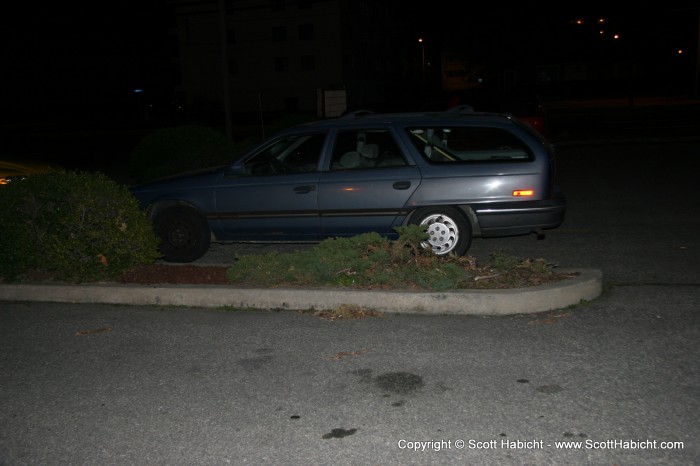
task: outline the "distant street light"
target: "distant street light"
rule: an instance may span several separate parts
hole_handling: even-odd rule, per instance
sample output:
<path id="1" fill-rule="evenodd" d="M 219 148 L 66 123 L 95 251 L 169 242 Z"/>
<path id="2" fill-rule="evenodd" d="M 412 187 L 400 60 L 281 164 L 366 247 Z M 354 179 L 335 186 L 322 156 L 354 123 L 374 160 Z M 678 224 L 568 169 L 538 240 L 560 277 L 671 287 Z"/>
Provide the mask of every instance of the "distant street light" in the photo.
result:
<path id="1" fill-rule="evenodd" d="M 422 78 L 424 82 L 425 80 L 425 47 L 424 40 L 421 36 L 421 38 L 418 38 L 418 43 L 422 44 L 421 45 L 422 59 Z"/>

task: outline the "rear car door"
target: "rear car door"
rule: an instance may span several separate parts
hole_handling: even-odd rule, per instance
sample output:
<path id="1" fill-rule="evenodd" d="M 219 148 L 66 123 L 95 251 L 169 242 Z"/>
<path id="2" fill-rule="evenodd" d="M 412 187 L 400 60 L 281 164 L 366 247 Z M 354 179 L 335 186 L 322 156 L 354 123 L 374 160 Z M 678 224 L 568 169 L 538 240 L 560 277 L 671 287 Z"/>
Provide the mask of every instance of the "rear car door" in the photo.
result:
<path id="1" fill-rule="evenodd" d="M 390 236 L 396 235 L 393 228 L 401 224 L 406 214 L 405 205 L 420 183 L 420 170 L 407 159 L 389 128 L 384 129 L 342 129 L 337 132 L 332 151 L 329 170 L 322 172 L 319 184 L 319 208 L 321 219 L 322 235 L 326 237 L 349 236 L 371 231 Z"/>

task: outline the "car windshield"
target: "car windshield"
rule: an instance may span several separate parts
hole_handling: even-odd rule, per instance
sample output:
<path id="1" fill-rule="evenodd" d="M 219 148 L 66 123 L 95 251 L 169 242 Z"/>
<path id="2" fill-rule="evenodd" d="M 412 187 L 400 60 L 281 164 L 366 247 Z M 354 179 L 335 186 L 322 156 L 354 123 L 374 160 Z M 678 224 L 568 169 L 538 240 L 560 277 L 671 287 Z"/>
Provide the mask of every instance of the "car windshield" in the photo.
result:
<path id="1" fill-rule="evenodd" d="M 485 162 L 498 162 L 529 161 L 533 160 L 533 154 L 525 144 L 508 131 L 497 128 L 492 128 L 465 126 L 452 126 L 450 127 L 425 127 L 408 129 L 412 141 L 417 149 L 428 162 L 435 163 Z"/>

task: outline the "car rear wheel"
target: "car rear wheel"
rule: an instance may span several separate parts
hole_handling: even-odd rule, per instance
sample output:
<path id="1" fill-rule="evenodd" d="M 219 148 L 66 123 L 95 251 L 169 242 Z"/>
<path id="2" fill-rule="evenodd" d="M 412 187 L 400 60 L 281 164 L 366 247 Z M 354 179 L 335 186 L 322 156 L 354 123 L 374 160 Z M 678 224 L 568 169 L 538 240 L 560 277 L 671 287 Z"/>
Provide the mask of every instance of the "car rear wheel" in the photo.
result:
<path id="1" fill-rule="evenodd" d="M 179 206 L 168 208 L 157 214 L 154 220 L 155 233 L 160 239 L 160 251 L 165 261 L 185 263 L 194 261 L 202 257 L 209 248 L 211 240 L 211 232 L 206 218 L 192 208 Z"/>
<path id="2" fill-rule="evenodd" d="M 416 212 L 411 221 L 412 224 L 427 226 L 427 232 L 430 238 L 420 245 L 427 249 L 431 249 L 435 254 L 439 255 L 454 254 L 460 256 L 465 254 L 471 245 L 472 234 L 470 224 L 464 215 L 456 209 L 451 207 L 435 207 L 422 209 Z"/>

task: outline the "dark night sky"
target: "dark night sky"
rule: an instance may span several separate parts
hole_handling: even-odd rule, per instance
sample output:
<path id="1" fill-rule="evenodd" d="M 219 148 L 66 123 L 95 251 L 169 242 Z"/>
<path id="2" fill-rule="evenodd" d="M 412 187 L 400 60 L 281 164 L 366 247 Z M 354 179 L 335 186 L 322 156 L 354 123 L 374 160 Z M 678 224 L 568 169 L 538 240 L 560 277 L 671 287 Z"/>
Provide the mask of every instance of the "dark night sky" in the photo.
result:
<path id="1" fill-rule="evenodd" d="M 0 58 L 3 69 L 2 99 L 13 104 L 18 113 L 66 112 L 60 109 L 93 104 L 97 106 L 132 98 L 131 92 L 135 87 L 146 86 L 170 78 L 168 70 L 169 39 L 167 33 L 170 18 L 162 13 L 164 1 L 145 1 L 138 5 L 132 1 L 115 3 L 114 7 L 105 2 L 50 4 L 32 10 L 29 4 L 10 10 L 0 20 Z M 2 120 L 9 120 L 8 115 L 3 115 Z"/>
<path id="2" fill-rule="evenodd" d="M 32 113 L 51 111 L 45 101 L 54 100 L 65 107 L 93 103 L 99 105 L 134 97 L 128 93 L 138 86 L 160 89 L 166 99 L 168 86 L 158 85 L 172 80 L 167 58 L 174 52 L 166 31 L 172 23 L 164 0 L 128 1 L 110 3 L 96 1 L 88 3 L 57 2 L 40 6 L 26 2 L 14 11 L 8 8 L 0 19 L 0 60 L 3 83 L 0 98 Z M 664 2 L 663 6 L 635 11 L 609 2 L 598 6 L 588 3 L 580 7 L 570 4 L 549 8 L 527 1 L 509 7 L 496 2 L 473 5 L 465 4 L 465 11 L 455 14 L 453 1 L 434 0 L 426 6 L 426 2 L 399 2 L 403 12 L 414 18 L 416 33 L 444 43 L 449 40 L 466 48 L 474 57 L 516 62 L 531 62 L 535 60 L 552 63 L 582 59 L 595 59 L 614 52 L 619 57 L 630 57 L 657 67 L 665 66 L 679 47 L 685 49 L 694 64 L 698 41 L 698 18 L 700 2 Z M 620 32 L 621 38 L 612 49 L 597 37 L 591 28 L 575 33 L 571 20 L 578 17 L 591 21 L 600 16 L 608 17 L 607 32 Z M 3 114 L 2 121 L 10 119 Z"/>
<path id="3" fill-rule="evenodd" d="M 695 53 L 698 39 L 697 31 L 700 2 L 665 2 L 663 6 L 636 10 L 611 2 L 604 4 L 587 3 L 583 6 L 576 6 L 576 2 L 554 8 L 548 7 L 538 3 L 522 2 L 514 6 L 505 7 L 499 3 L 482 6 L 473 14 L 460 15 L 442 14 L 440 8 L 433 9 L 439 31 L 457 36 L 464 34 L 473 37 L 482 37 L 498 44 L 501 53 L 512 56 L 522 55 L 549 56 L 558 61 L 574 58 L 576 53 L 597 52 L 596 45 L 602 42 L 596 22 L 597 18 L 606 18 L 604 27 L 607 37 L 618 32 L 621 36 L 618 44 L 624 54 L 633 54 L 653 55 L 665 49 L 672 50 L 682 47 Z M 584 19 L 582 27 L 572 24 L 573 19 Z"/>

